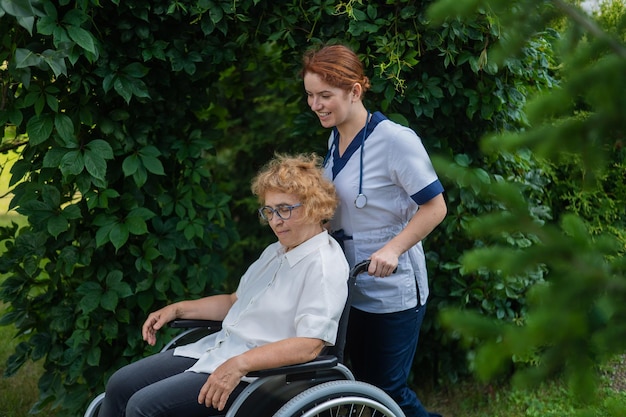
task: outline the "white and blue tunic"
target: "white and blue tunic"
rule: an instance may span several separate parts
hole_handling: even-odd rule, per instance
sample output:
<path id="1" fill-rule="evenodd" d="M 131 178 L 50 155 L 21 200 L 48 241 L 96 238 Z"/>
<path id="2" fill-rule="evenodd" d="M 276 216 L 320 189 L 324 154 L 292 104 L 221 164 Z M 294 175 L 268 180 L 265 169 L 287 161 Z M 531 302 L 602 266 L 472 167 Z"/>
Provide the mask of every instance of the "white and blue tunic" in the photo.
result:
<path id="1" fill-rule="evenodd" d="M 370 256 L 403 230 L 422 204 L 442 193 L 443 189 L 421 140 L 413 130 L 391 121 L 377 111 L 368 122 L 365 137 L 362 129 L 340 157 L 338 147 L 339 132 L 334 128 L 329 140 L 329 150 L 324 162 L 325 175 L 333 181 L 340 200 L 340 204 L 331 223 L 331 231 L 340 231 L 347 239 L 343 241 L 346 257 L 351 267 Z M 359 275 L 353 301 L 353 306 L 366 312 L 383 313 L 402 311 L 425 303 L 429 293 L 425 258 L 422 243 L 420 242 L 400 256 L 397 272 L 388 277 L 378 278 L 364 273 Z M 367 198 L 367 205 L 362 208 L 356 208 L 355 201 L 358 194 L 362 170 L 362 192 Z M 364 142 L 361 170 L 361 145 L 363 136 Z"/>

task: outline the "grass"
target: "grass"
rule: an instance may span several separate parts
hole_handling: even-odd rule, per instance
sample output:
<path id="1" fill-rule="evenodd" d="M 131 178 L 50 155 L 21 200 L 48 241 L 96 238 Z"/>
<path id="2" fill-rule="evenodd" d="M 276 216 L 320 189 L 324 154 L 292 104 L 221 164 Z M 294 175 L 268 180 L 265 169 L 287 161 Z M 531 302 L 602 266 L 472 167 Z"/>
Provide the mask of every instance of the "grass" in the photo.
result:
<path id="1" fill-rule="evenodd" d="M 27 416 L 29 411 L 38 398 L 38 389 L 37 384 L 42 371 L 42 363 L 27 362 L 16 374 L 8 378 L 0 376 L 0 413 L 0 417 L 22 417 Z M 16 159 L 16 155 L 12 153 L 0 154 L 0 226 L 5 226 L 13 222 L 24 225 L 24 219 L 14 212 L 9 212 L 8 208 L 12 195 L 8 193 L 9 189 L 10 169 L 12 162 Z M 15 337 L 15 329 L 10 326 L 0 326 L 0 375 L 3 375 L 6 368 L 6 362 L 19 342 Z M 0 302 L 0 317 L 8 307 Z M 5 249 L 2 244 L 0 252 Z"/>
<path id="2" fill-rule="evenodd" d="M 539 387 L 532 389 L 516 389 L 504 384 L 493 385 L 480 383 L 475 381 L 466 381 L 436 392 L 422 395 L 421 399 L 430 411 L 439 413 L 446 417 L 570 417 L 579 416 L 590 417 L 625 416 L 626 391 L 609 388 L 609 378 L 605 376 L 597 401 L 587 406 L 581 406 L 568 392 L 566 385 L 559 379 L 543 383 Z M 582 407 L 587 410 L 582 412 Z"/>
<path id="3" fill-rule="evenodd" d="M 8 378 L 4 376 L 0 377 L 0 417 L 25 417 L 38 398 L 38 390 L 37 383 L 42 372 L 41 363 L 37 363 L 27 362 L 16 374 Z M 4 341 L 0 344 L 0 373 L 4 374 L 6 361 L 13 352 L 18 342 L 14 339 L 14 329 L 3 325 L 0 329 L 0 340 Z M 5 306 L 0 303 L 0 316 L 4 312 Z"/>
<path id="4" fill-rule="evenodd" d="M 15 337 L 15 329 L 11 326 L 0 326 L 0 375 L 0 410 L 0 417 L 25 417 L 38 398 L 38 389 L 37 384 L 42 371 L 42 362 L 37 363 L 27 362 L 16 374 L 9 378 L 3 377 L 6 366 L 6 361 L 13 352 L 19 342 Z M 4 214 L 0 214 L 0 225 L 5 225 L 13 221 L 20 223 L 24 221 L 19 216 L 7 214 L 5 209 L 0 208 Z M 0 318 L 8 307 L 0 302 Z M 5 249 L 1 246 L 0 250 Z"/>

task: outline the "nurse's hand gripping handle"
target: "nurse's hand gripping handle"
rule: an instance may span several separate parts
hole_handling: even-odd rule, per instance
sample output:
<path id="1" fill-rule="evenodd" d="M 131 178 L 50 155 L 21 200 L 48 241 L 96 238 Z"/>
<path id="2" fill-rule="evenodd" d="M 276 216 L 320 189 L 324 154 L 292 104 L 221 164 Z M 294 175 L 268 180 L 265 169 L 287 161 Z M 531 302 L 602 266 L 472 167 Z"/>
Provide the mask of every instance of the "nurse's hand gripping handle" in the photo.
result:
<path id="1" fill-rule="evenodd" d="M 351 270 L 350 277 L 355 277 L 360 274 L 367 271 L 369 267 L 371 260 L 368 259 L 360 262 L 355 265 Z M 397 267 L 396 267 L 393 272 L 394 274 L 397 270 Z"/>

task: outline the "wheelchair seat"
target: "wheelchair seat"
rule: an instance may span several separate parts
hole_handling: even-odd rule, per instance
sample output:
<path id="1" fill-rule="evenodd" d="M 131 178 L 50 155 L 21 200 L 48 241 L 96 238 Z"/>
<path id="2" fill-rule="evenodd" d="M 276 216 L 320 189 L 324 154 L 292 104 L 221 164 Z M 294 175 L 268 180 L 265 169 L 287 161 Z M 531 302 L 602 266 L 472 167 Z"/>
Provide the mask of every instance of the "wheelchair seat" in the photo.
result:
<path id="1" fill-rule="evenodd" d="M 382 390 L 370 384 L 356 381 L 351 371 L 343 363 L 343 356 L 352 295 L 357 276 L 366 271 L 369 265 L 369 260 L 361 262 L 351 269 L 348 280 L 348 297 L 340 319 L 335 346 L 329 346 L 315 359 L 309 362 L 252 372 L 248 376 L 257 378 L 238 395 L 222 417 L 342 417 L 356 416 L 379 417 L 406 417 L 399 406 Z M 176 320 L 168 324 L 172 327 L 186 329 L 165 345 L 162 351 L 193 342 L 221 328 L 221 322 L 201 320 Z M 106 393 L 102 393 L 91 402 L 83 417 L 96 417 Z"/>

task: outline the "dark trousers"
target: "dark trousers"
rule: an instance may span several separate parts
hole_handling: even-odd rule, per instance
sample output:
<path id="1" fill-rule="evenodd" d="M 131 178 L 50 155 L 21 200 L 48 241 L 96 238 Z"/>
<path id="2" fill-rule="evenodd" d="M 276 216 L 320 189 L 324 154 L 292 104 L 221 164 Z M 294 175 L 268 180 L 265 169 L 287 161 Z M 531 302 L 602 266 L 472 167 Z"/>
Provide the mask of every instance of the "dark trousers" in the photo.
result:
<path id="1" fill-rule="evenodd" d="M 196 359 L 177 356 L 173 356 L 173 350 L 168 350 L 145 358 L 121 368 L 108 381 L 104 400 L 99 412 L 98 417 L 161 417 L 172 416 L 199 417 L 224 415 L 226 411 L 219 412 L 213 408 L 208 408 L 203 404 L 198 404 L 198 395 L 201 388 L 207 380 L 208 374 L 189 372 L 183 372 L 195 363 Z M 231 394 L 227 404 L 227 408 L 248 383 L 242 382 Z"/>
<path id="2" fill-rule="evenodd" d="M 426 305 L 416 308 L 412 308 L 401 312 L 381 314 L 367 313 L 352 307 L 350 314 L 346 346 L 346 355 L 349 365 L 357 380 L 367 382 L 384 390 L 403 410 L 407 417 L 428 417 L 429 415 L 417 397 L 414 391 L 410 389 L 407 382 L 417 346 L 420 328 L 424 317 Z"/>

